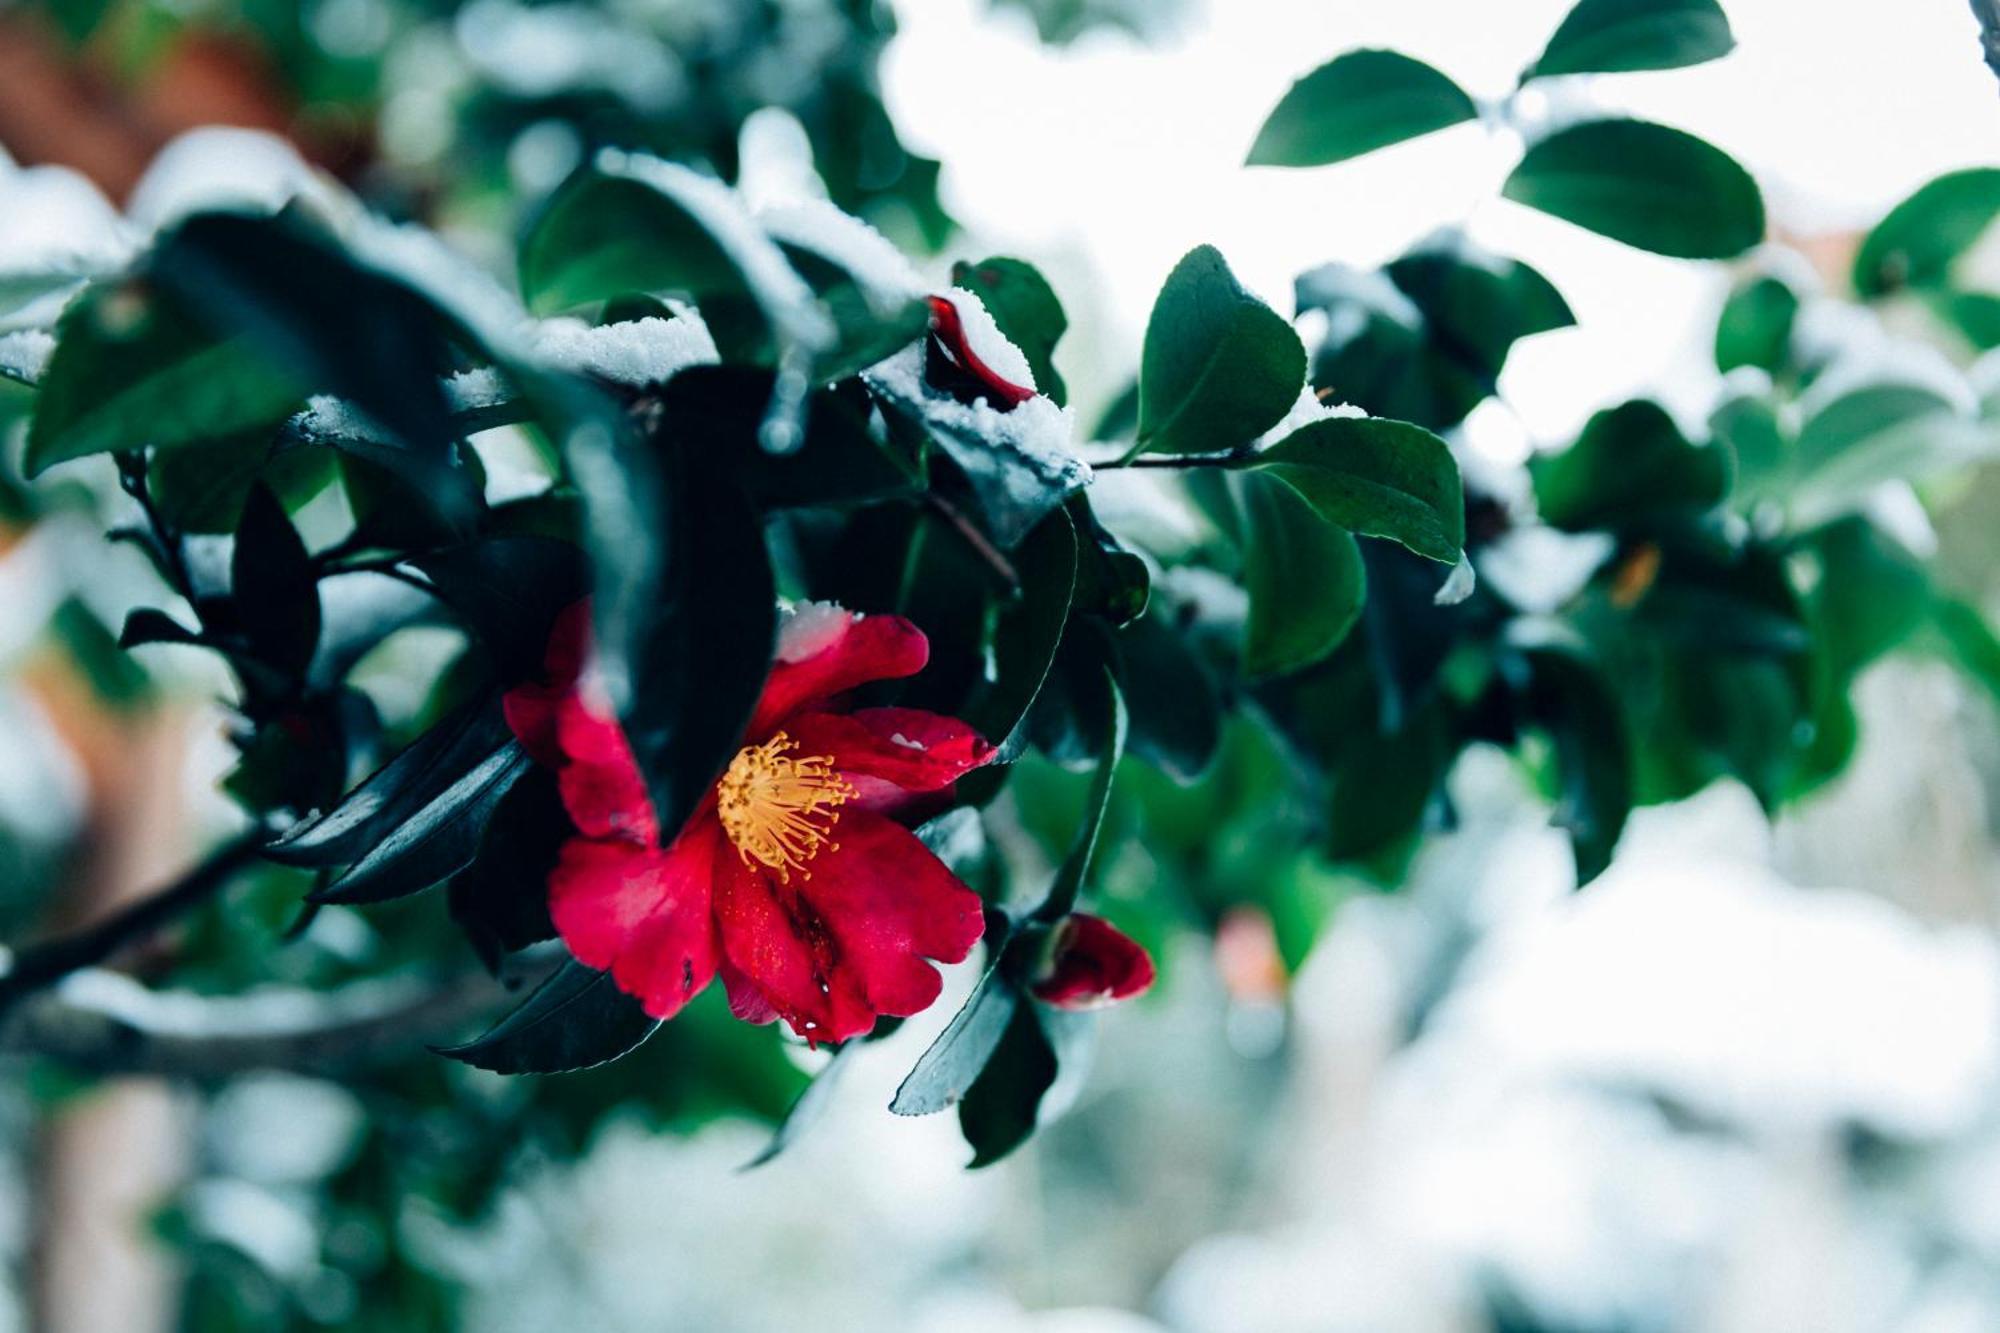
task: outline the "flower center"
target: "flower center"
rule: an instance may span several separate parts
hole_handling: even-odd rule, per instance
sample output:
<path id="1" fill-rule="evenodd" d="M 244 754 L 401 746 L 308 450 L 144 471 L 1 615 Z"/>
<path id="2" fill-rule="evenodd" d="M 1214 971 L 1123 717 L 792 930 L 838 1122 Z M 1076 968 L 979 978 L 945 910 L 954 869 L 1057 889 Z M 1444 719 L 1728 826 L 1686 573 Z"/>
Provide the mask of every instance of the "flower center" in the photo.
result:
<path id="1" fill-rule="evenodd" d="M 824 846 L 837 848 L 828 835 L 838 816 L 838 807 L 855 795 L 855 788 L 835 772 L 830 756 L 794 756 L 798 744 L 781 730 L 764 743 L 740 749 L 717 784 L 717 811 L 723 827 L 747 865 L 754 861 L 776 871 L 783 883 L 795 869 L 807 876 L 806 865 Z"/>

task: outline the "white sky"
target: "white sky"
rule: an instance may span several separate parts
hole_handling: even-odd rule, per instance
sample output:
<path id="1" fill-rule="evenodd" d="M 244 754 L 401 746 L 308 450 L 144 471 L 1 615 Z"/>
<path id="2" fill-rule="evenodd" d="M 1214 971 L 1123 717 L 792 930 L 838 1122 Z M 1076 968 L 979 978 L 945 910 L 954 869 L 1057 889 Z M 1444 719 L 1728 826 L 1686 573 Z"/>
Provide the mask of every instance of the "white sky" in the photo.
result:
<path id="1" fill-rule="evenodd" d="M 1466 223 L 1481 242 L 1531 261 L 1558 284 L 1582 325 L 1520 346 L 1502 387 L 1537 440 L 1561 437 L 1591 409 L 1625 393 L 1656 389 L 1687 411 L 1705 410 L 1700 378 L 1685 373 L 1720 300 L 1726 269 L 1648 256 L 1495 198 L 1517 147 L 1472 124 L 1342 165 L 1301 171 L 1240 166 L 1259 123 L 1295 77 L 1352 46 L 1390 45 L 1438 65 L 1480 98 L 1502 95 L 1566 11 L 1564 0 L 1197 0 L 1178 37 L 1150 48 L 1116 36 L 1092 37 L 1066 50 L 1044 50 L 1019 15 L 987 13 L 983 0 L 897 0 L 901 31 L 883 73 L 898 127 L 917 148 L 946 161 L 946 202 L 983 242 L 1047 264 L 1077 328 L 1071 365 L 1088 365 L 1093 342 L 1129 367 L 1157 285 L 1182 253 L 1203 240 L 1219 245 L 1246 283 L 1286 312 L 1294 273 L 1327 260 L 1376 264 L 1441 224 Z M 1734 152 L 1761 180 L 1775 225 L 1796 235 L 1861 226 L 1916 185 L 1947 168 L 2000 161 L 2000 88 L 1980 60 L 1975 23 L 1965 0 L 1724 0 L 1740 44 L 1734 55 L 1702 68 L 1600 78 L 1569 93 L 1691 130 Z"/>

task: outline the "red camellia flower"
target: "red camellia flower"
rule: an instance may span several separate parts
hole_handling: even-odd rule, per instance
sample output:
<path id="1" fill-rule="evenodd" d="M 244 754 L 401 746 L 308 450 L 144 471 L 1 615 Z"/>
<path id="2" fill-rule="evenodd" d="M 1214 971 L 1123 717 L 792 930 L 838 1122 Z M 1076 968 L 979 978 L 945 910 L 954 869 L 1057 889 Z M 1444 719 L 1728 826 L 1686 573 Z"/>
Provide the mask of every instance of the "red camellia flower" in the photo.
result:
<path id="1" fill-rule="evenodd" d="M 587 672 L 589 609 L 582 602 L 563 613 L 550 638 L 543 681 L 514 688 L 503 699 L 507 722 L 535 759 L 556 769 L 561 796 L 577 832 L 564 846 L 549 882 L 550 910 L 557 931 L 579 962 L 608 972 L 655 1017 L 669 1018 L 719 974 L 738 1017 L 760 1023 L 780 1017 L 809 1042 L 838 1041 L 870 1031 L 879 1015 L 914 1015 L 936 1000 L 942 979 L 926 959 L 960 962 L 983 933 L 982 901 L 890 814 L 943 790 L 993 754 L 990 746 L 961 721 L 916 709 L 847 707 L 842 698 L 860 684 L 913 675 L 928 661 L 927 638 L 902 617 L 860 615 L 817 602 L 786 613 L 775 661 L 739 750 L 687 823 L 666 845 L 624 733 Z"/>
<path id="2" fill-rule="evenodd" d="M 1056 929 L 1048 961 L 1032 987 L 1034 996 L 1044 1002 L 1063 1009 L 1091 1009 L 1136 996 L 1149 989 L 1155 978 L 1154 964 L 1143 947 L 1100 917 L 1073 912 Z"/>

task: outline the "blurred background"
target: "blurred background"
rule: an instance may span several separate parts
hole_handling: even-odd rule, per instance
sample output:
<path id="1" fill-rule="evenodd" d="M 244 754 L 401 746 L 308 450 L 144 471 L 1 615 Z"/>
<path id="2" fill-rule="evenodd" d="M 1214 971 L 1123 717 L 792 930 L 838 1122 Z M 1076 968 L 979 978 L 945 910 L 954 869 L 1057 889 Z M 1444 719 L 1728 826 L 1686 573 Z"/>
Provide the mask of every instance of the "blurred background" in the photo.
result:
<path id="1" fill-rule="evenodd" d="M 941 1005 L 845 1068 L 829 1114 L 775 1164 L 742 1172 L 817 1059 L 700 1007 L 615 1068 L 521 1087 L 423 1058 L 356 1080 L 267 1073 L 181 1086 L 12 1065 L 0 1093 L 0 1329 L 850 1330 L 975 1333 L 1641 1333 L 1645 1330 L 1951 1333 L 2000 1327 L 2000 733 L 1992 701 L 1936 661 L 1895 657 L 1863 677 L 1852 766 L 1773 824 L 1733 782 L 1638 814 L 1611 870 L 1583 895 L 1542 797 L 1505 755 L 1474 746 L 1450 775 L 1458 825 L 1425 840 L 1391 890 L 1266 841 L 1298 813 L 1271 794 L 1269 745 L 1232 735 L 1186 847 L 1164 832 L 1175 798 L 1142 773 L 1121 784 L 1112 818 L 1158 836 L 1120 840 L 1105 879 L 1163 962 L 1156 993 L 1106 1016 L 1096 1066 L 1063 1118 L 1000 1166 L 972 1173 L 949 1117 L 900 1121 L 881 1108 L 972 978 L 953 974 Z M 1519 143 L 1472 123 L 1328 171 L 1243 168 L 1256 129 L 1292 79 L 1347 47 L 1394 45 L 1499 98 L 1568 7 L 1560 0 L 615 0 L 528 5 L 515 0 L 89 0 L 0 7 L 0 273 L 53 254 L 111 263 L 188 198 L 271 197 L 333 179 L 502 270 L 524 206 L 605 141 L 712 165 L 757 200 L 821 193 L 868 218 L 942 283 L 953 258 L 1016 253 L 1048 273 L 1071 318 L 1057 361 L 1087 421 L 1126 387 L 1157 284 L 1190 245 L 1216 243 L 1249 287 L 1289 311 L 1292 275 L 1332 260 L 1368 269 L 1443 226 L 1533 264 L 1568 297 L 1577 325 L 1525 340 L 1458 434 L 1468 469 L 1502 470 L 1572 437 L 1592 410 L 1640 392 L 1699 422 L 1725 394 L 1712 359 L 1717 313 L 1742 272 L 1633 251 L 1495 197 Z M 0 495 L 0 926 L 73 921 L 165 878 L 228 819 L 211 679 L 163 657 L 132 667 L 105 629 L 145 594 L 143 567 L 100 548 L 90 500 Z M 2000 94 L 1963 0 L 1869 7 L 1733 0 L 1734 55 L 1680 74 L 1603 76 L 1577 92 L 1693 131 L 1735 154 L 1764 184 L 1778 267 L 1818 310 L 1970 399 L 1985 385 L 1977 344 L 1834 300 L 1862 232 L 1939 172 L 2000 160 Z M 439 938 L 417 909 L 325 914 L 279 949 L 296 885 L 246 884 L 175 946 L 175 984 L 283 1002 L 282 986 L 341 986 Z M 1940 521 L 1894 491 L 1877 508 L 1990 609 L 2000 473 L 1959 477 Z M 1026 771 L 1008 810 L 1026 844 L 1073 779 Z M 1160 900 L 1164 883 L 1191 901 L 1255 899 L 1196 932 Z M 385 714 L 414 711 L 389 660 L 372 677 Z M 1524 110 L 1559 122 L 1568 89 Z"/>

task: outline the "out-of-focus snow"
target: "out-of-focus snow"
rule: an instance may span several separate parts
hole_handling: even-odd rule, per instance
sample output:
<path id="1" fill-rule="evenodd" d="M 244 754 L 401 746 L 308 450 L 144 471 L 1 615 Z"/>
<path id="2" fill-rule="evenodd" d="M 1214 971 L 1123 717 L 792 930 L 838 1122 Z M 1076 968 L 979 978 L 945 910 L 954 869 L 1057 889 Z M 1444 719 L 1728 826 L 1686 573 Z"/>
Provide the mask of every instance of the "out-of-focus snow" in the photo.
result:
<path id="1" fill-rule="evenodd" d="M 773 238 L 831 259 L 852 273 L 872 305 L 888 310 L 927 293 L 928 286 L 907 257 L 870 225 L 823 200 L 806 200 L 760 211 L 756 217 Z"/>
<path id="2" fill-rule="evenodd" d="M 170 141 L 155 157 L 132 192 L 126 212 L 133 224 L 148 231 L 158 230 L 191 213 L 208 209 L 229 209 L 264 213 L 277 211 L 301 196 L 328 207 L 345 192 L 307 163 L 287 140 L 262 130 L 211 125 L 191 130 Z"/>

